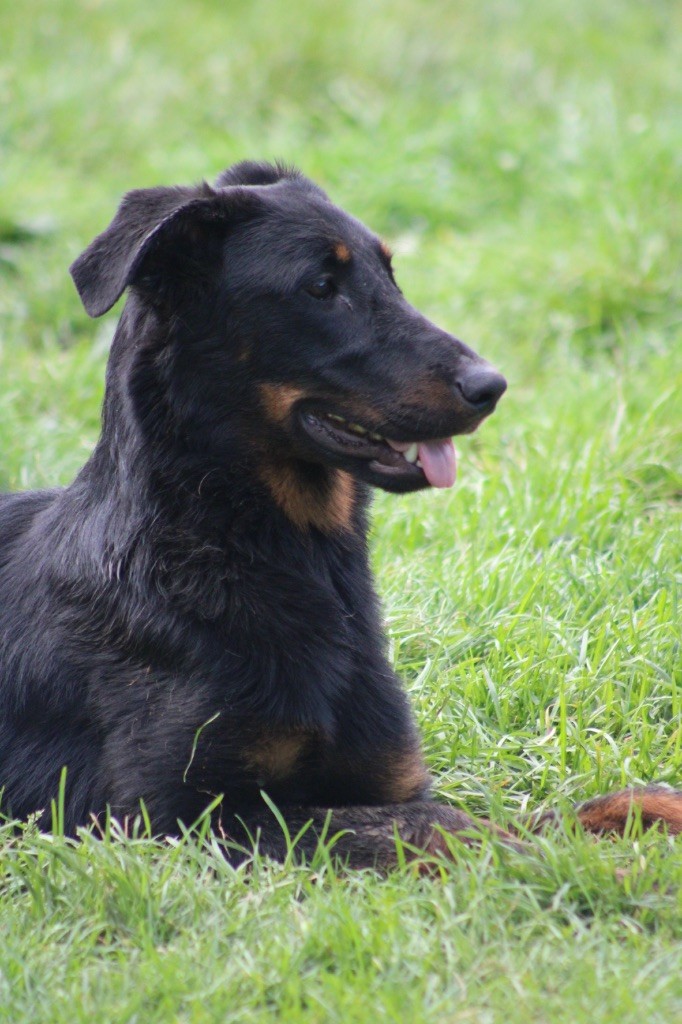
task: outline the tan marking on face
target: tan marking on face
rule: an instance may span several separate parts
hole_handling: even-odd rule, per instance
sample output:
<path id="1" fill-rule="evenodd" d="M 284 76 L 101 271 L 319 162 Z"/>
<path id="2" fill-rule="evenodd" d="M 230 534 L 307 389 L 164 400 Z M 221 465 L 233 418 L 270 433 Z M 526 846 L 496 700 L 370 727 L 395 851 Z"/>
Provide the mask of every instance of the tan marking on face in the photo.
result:
<path id="1" fill-rule="evenodd" d="M 294 771 L 307 741 L 307 737 L 303 734 L 287 734 L 278 736 L 267 736 L 245 752 L 246 763 L 250 769 L 256 772 L 263 781 L 280 781 L 291 775 Z"/>
<path id="2" fill-rule="evenodd" d="M 355 503 L 356 486 L 351 476 L 342 470 L 330 469 L 318 479 L 312 480 L 301 470 L 301 464 L 294 459 L 272 454 L 266 438 L 260 448 L 262 453 L 257 471 L 278 505 L 297 527 L 304 530 L 314 526 L 328 534 L 352 529 L 352 515 Z M 293 405 L 302 398 L 309 397 L 303 389 L 292 385 L 261 384 L 260 388 L 261 400 L 266 417 L 270 422 L 285 428 Z"/>
<path id="3" fill-rule="evenodd" d="M 259 387 L 262 405 L 268 419 L 280 425 L 285 422 L 294 404 L 302 398 L 313 398 L 314 396 L 296 385 L 263 383 Z M 377 418 L 376 410 L 357 398 L 350 402 L 344 402 L 344 416 L 350 422 L 360 422 L 369 430 L 375 429 Z"/>
<path id="4" fill-rule="evenodd" d="M 301 530 L 308 530 L 312 525 L 328 535 L 352 528 L 352 514 L 355 502 L 355 483 L 349 474 L 341 470 L 331 470 L 329 474 L 329 485 L 323 489 L 313 486 L 302 475 L 294 462 L 266 462 L 261 465 L 260 474 L 275 501 L 289 519 Z"/>
<path id="5" fill-rule="evenodd" d="M 380 243 L 380 247 L 383 254 L 386 259 L 390 262 L 392 259 L 393 255 L 392 251 L 386 242 L 382 240 Z"/>
<path id="6" fill-rule="evenodd" d="M 436 410 L 440 413 L 451 411 L 462 404 L 458 390 L 451 387 L 441 380 L 431 380 L 422 378 L 414 381 L 404 390 L 399 393 L 398 397 L 400 401 L 417 407 L 423 412 L 432 409 Z"/>
<path id="7" fill-rule="evenodd" d="M 351 259 L 351 252 L 346 243 L 339 241 L 334 248 L 334 253 L 338 261 L 342 263 L 348 263 Z"/>
<path id="8" fill-rule="evenodd" d="M 260 384 L 260 390 L 262 402 L 266 415 L 270 420 L 280 424 L 286 420 L 294 403 L 306 395 L 302 389 L 290 385 L 268 384 Z"/>

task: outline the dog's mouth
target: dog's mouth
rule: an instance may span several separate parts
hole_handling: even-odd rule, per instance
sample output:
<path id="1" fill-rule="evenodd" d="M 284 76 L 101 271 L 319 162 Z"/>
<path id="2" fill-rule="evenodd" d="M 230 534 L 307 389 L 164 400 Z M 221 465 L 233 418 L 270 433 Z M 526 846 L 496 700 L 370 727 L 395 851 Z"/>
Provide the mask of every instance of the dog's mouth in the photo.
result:
<path id="1" fill-rule="evenodd" d="M 333 456 L 361 461 L 369 474 L 389 489 L 396 485 L 410 489 L 430 485 L 434 487 L 445 488 L 452 486 L 456 478 L 456 455 L 451 437 L 422 440 L 402 441 L 394 440 L 356 422 L 351 422 L 339 414 L 307 409 L 301 412 L 300 421 L 307 436 Z"/>

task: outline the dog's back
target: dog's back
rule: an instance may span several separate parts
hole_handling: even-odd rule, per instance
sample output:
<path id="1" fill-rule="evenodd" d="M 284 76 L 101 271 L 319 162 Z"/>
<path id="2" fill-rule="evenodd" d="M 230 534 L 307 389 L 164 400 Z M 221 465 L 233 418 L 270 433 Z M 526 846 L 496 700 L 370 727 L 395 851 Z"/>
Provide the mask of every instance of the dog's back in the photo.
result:
<path id="1" fill-rule="evenodd" d="M 50 527 L 53 512 L 64 492 L 58 489 L 0 496 L 0 709 L 0 784 L 3 795 L 3 811 L 21 816 L 47 810 L 58 792 L 62 767 L 69 766 L 73 779 L 71 794 L 83 821 L 89 799 L 93 794 L 91 783 L 96 753 L 91 730 L 83 728 L 84 693 L 73 678 L 68 681 L 63 658 L 65 636 L 58 623 L 64 613 L 53 590 L 57 578 L 51 558 L 54 548 L 54 534 Z"/>

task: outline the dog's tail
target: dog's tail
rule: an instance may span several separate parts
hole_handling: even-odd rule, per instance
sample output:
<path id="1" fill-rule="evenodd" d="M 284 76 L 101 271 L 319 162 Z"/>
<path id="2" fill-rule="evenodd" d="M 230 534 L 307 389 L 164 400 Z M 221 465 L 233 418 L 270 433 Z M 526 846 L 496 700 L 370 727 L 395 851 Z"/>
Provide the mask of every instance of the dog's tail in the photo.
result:
<path id="1" fill-rule="evenodd" d="M 657 826 L 674 835 L 682 834 L 682 791 L 672 790 L 662 786 L 653 785 L 639 788 L 630 788 L 595 798 L 576 807 L 576 818 L 584 830 L 593 834 L 612 833 L 622 835 L 640 824 L 644 830 Z M 543 831 L 546 826 L 558 823 L 561 813 L 553 810 L 543 814 L 533 821 L 530 829 L 534 832 Z"/>

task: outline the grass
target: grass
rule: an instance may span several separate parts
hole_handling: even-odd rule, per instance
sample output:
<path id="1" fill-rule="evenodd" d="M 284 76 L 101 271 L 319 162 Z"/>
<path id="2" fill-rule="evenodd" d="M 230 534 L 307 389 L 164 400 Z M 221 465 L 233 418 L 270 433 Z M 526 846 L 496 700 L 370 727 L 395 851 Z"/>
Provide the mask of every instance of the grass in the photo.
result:
<path id="1" fill-rule="evenodd" d="M 453 493 L 376 499 L 373 550 L 394 658 L 415 703 L 428 757 L 443 797 L 503 822 L 533 809 L 570 803 L 626 783 L 657 780 L 679 785 L 682 772 L 680 582 L 682 543 L 682 381 L 679 256 L 682 231 L 679 95 L 682 61 L 680 9 L 674 2 L 622 0 L 443 2 L 254 2 L 92 0 L 83 4 L 38 1 L 4 10 L 0 68 L 0 488 L 13 489 L 69 482 L 96 438 L 105 357 L 116 314 L 93 324 L 83 312 L 65 271 L 69 262 L 108 221 L 121 193 L 130 187 L 195 180 L 245 156 L 292 159 L 391 242 L 402 287 L 421 309 L 471 343 L 507 373 L 511 388 L 492 421 L 461 443 L 461 479 Z M 0 903 L 0 1020 L 66 1022 L 267 1021 L 564 1022 L 670 1022 L 682 1014 L 682 852 L 670 840 L 653 835 L 599 843 L 559 830 L 524 860 L 488 845 L 425 880 L 404 869 L 387 878 L 338 873 L 323 854 L 312 868 L 255 863 L 249 873 L 229 870 L 205 833 L 168 847 L 110 832 L 103 841 L 40 835 L 31 824 L 22 833 L 0 829 L 3 897 Z"/>

